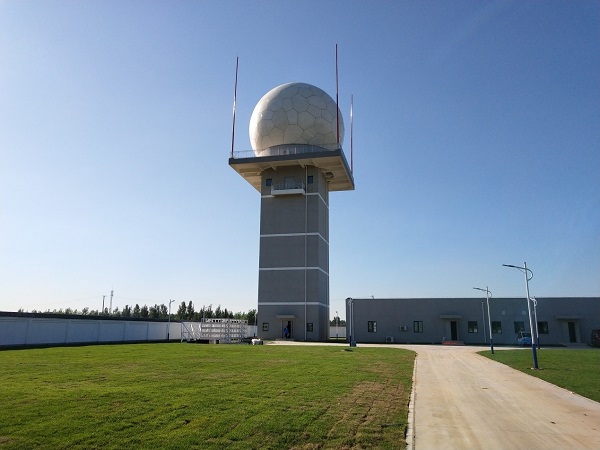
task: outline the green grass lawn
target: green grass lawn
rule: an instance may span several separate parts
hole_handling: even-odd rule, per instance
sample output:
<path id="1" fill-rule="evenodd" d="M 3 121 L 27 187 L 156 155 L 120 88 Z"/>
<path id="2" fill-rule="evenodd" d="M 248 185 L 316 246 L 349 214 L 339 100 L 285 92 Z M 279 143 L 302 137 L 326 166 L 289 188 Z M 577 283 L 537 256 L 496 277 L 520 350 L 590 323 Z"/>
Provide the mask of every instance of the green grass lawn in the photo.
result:
<path id="1" fill-rule="evenodd" d="M 537 352 L 539 370 L 532 370 L 533 363 L 531 350 L 501 350 L 492 355 L 491 351 L 479 352 L 484 356 L 507 365 L 515 369 L 544 380 L 596 401 L 600 401 L 600 349 L 572 349 L 540 348 Z"/>
<path id="2" fill-rule="evenodd" d="M 119 448 L 284 449 L 349 448 L 403 448 L 414 358 L 414 353 L 405 350 L 385 348 L 350 348 L 343 346 L 209 345 L 176 344 L 111 345 L 0 351 L 0 448 Z"/>

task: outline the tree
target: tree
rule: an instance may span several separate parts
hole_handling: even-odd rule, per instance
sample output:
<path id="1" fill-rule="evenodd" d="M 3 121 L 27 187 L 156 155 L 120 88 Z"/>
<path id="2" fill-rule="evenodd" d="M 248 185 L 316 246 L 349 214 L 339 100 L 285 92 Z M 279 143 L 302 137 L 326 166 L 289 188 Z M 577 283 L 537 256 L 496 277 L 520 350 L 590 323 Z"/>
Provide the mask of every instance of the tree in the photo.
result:
<path id="1" fill-rule="evenodd" d="M 334 319 L 330 320 L 330 326 L 334 326 L 338 325 L 341 327 L 345 326 L 347 321 L 340 319 L 338 324 L 338 321 L 335 317 Z"/>
<path id="2" fill-rule="evenodd" d="M 159 317 L 159 309 L 158 305 L 155 304 L 155 305 L 149 308 L 149 317 L 153 319 L 158 319 Z"/>
<path id="3" fill-rule="evenodd" d="M 133 312 L 132 316 L 135 318 L 139 318 L 141 315 L 141 311 L 139 305 L 140 304 L 136 304 L 133 310 Z"/>
<path id="4" fill-rule="evenodd" d="M 131 312 L 131 308 L 129 305 L 125 305 L 122 310 L 121 315 L 123 317 L 131 317 L 132 311 Z"/>
<path id="5" fill-rule="evenodd" d="M 248 311 L 247 316 L 248 324 L 251 325 L 255 325 L 256 317 L 256 309 L 251 309 L 253 310 Z"/>
<path id="6" fill-rule="evenodd" d="M 194 318 L 194 306 L 192 301 L 189 301 L 187 308 L 187 319 L 193 320 Z"/>
<path id="7" fill-rule="evenodd" d="M 182 302 L 179 307 L 177 313 L 177 318 L 181 320 L 185 319 L 186 317 L 187 310 L 185 302 L 182 301 Z"/>
<path id="8" fill-rule="evenodd" d="M 159 308 L 159 318 L 164 319 L 168 318 L 168 309 L 166 305 L 162 304 L 161 304 Z"/>
<path id="9" fill-rule="evenodd" d="M 143 318 L 148 318 L 149 316 L 149 311 L 147 306 L 145 305 L 141 308 L 140 312 L 140 316 Z"/>

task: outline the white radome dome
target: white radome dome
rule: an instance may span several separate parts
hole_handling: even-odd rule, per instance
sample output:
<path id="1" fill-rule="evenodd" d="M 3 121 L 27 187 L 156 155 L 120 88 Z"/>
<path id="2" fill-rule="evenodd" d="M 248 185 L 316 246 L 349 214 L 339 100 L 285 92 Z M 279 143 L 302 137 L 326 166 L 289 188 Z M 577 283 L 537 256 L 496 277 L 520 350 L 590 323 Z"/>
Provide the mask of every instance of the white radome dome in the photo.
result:
<path id="1" fill-rule="evenodd" d="M 262 97 L 255 107 L 250 120 L 249 131 L 251 145 L 256 154 L 265 149 L 281 145 L 313 145 L 333 150 L 337 145 L 337 128 L 336 121 L 339 114 L 339 145 L 343 143 L 344 131 L 343 118 L 333 99 L 321 89 L 307 83 L 293 82 L 275 87 Z"/>

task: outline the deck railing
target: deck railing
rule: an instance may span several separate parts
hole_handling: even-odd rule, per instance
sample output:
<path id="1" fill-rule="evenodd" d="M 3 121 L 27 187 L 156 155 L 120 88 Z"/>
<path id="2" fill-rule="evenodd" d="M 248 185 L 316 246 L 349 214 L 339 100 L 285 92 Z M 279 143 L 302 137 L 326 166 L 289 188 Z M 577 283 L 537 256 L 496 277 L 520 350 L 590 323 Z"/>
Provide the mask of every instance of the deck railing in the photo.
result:
<path id="1" fill-rule="evenodd" d="M 338 144 L 325 144 L 320 146 L 314 145 L 285 145 L 272 147 L 260 150 L 250 150 L 236 151 L 232 153 L 232 159 L 238 159 L 276 156 L 293 155 L 340 150 L 341 146 Z"/>

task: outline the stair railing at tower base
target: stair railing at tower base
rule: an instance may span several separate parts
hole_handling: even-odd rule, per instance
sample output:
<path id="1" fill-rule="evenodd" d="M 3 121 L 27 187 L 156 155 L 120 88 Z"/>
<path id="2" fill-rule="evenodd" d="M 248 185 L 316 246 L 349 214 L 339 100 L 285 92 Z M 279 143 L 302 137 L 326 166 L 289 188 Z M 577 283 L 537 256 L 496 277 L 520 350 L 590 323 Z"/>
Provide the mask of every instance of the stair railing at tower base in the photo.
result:
<path id="1" fill-rule="evenodd" d="M 196 330 L 194 327 L 194 323 L 190 322 L 187 323 L 183 322 L 181 324 L 181 342 L 185 341 L 188 342 L 194 342 L 200 339 L 201 334 L 201 330 Z"/>

